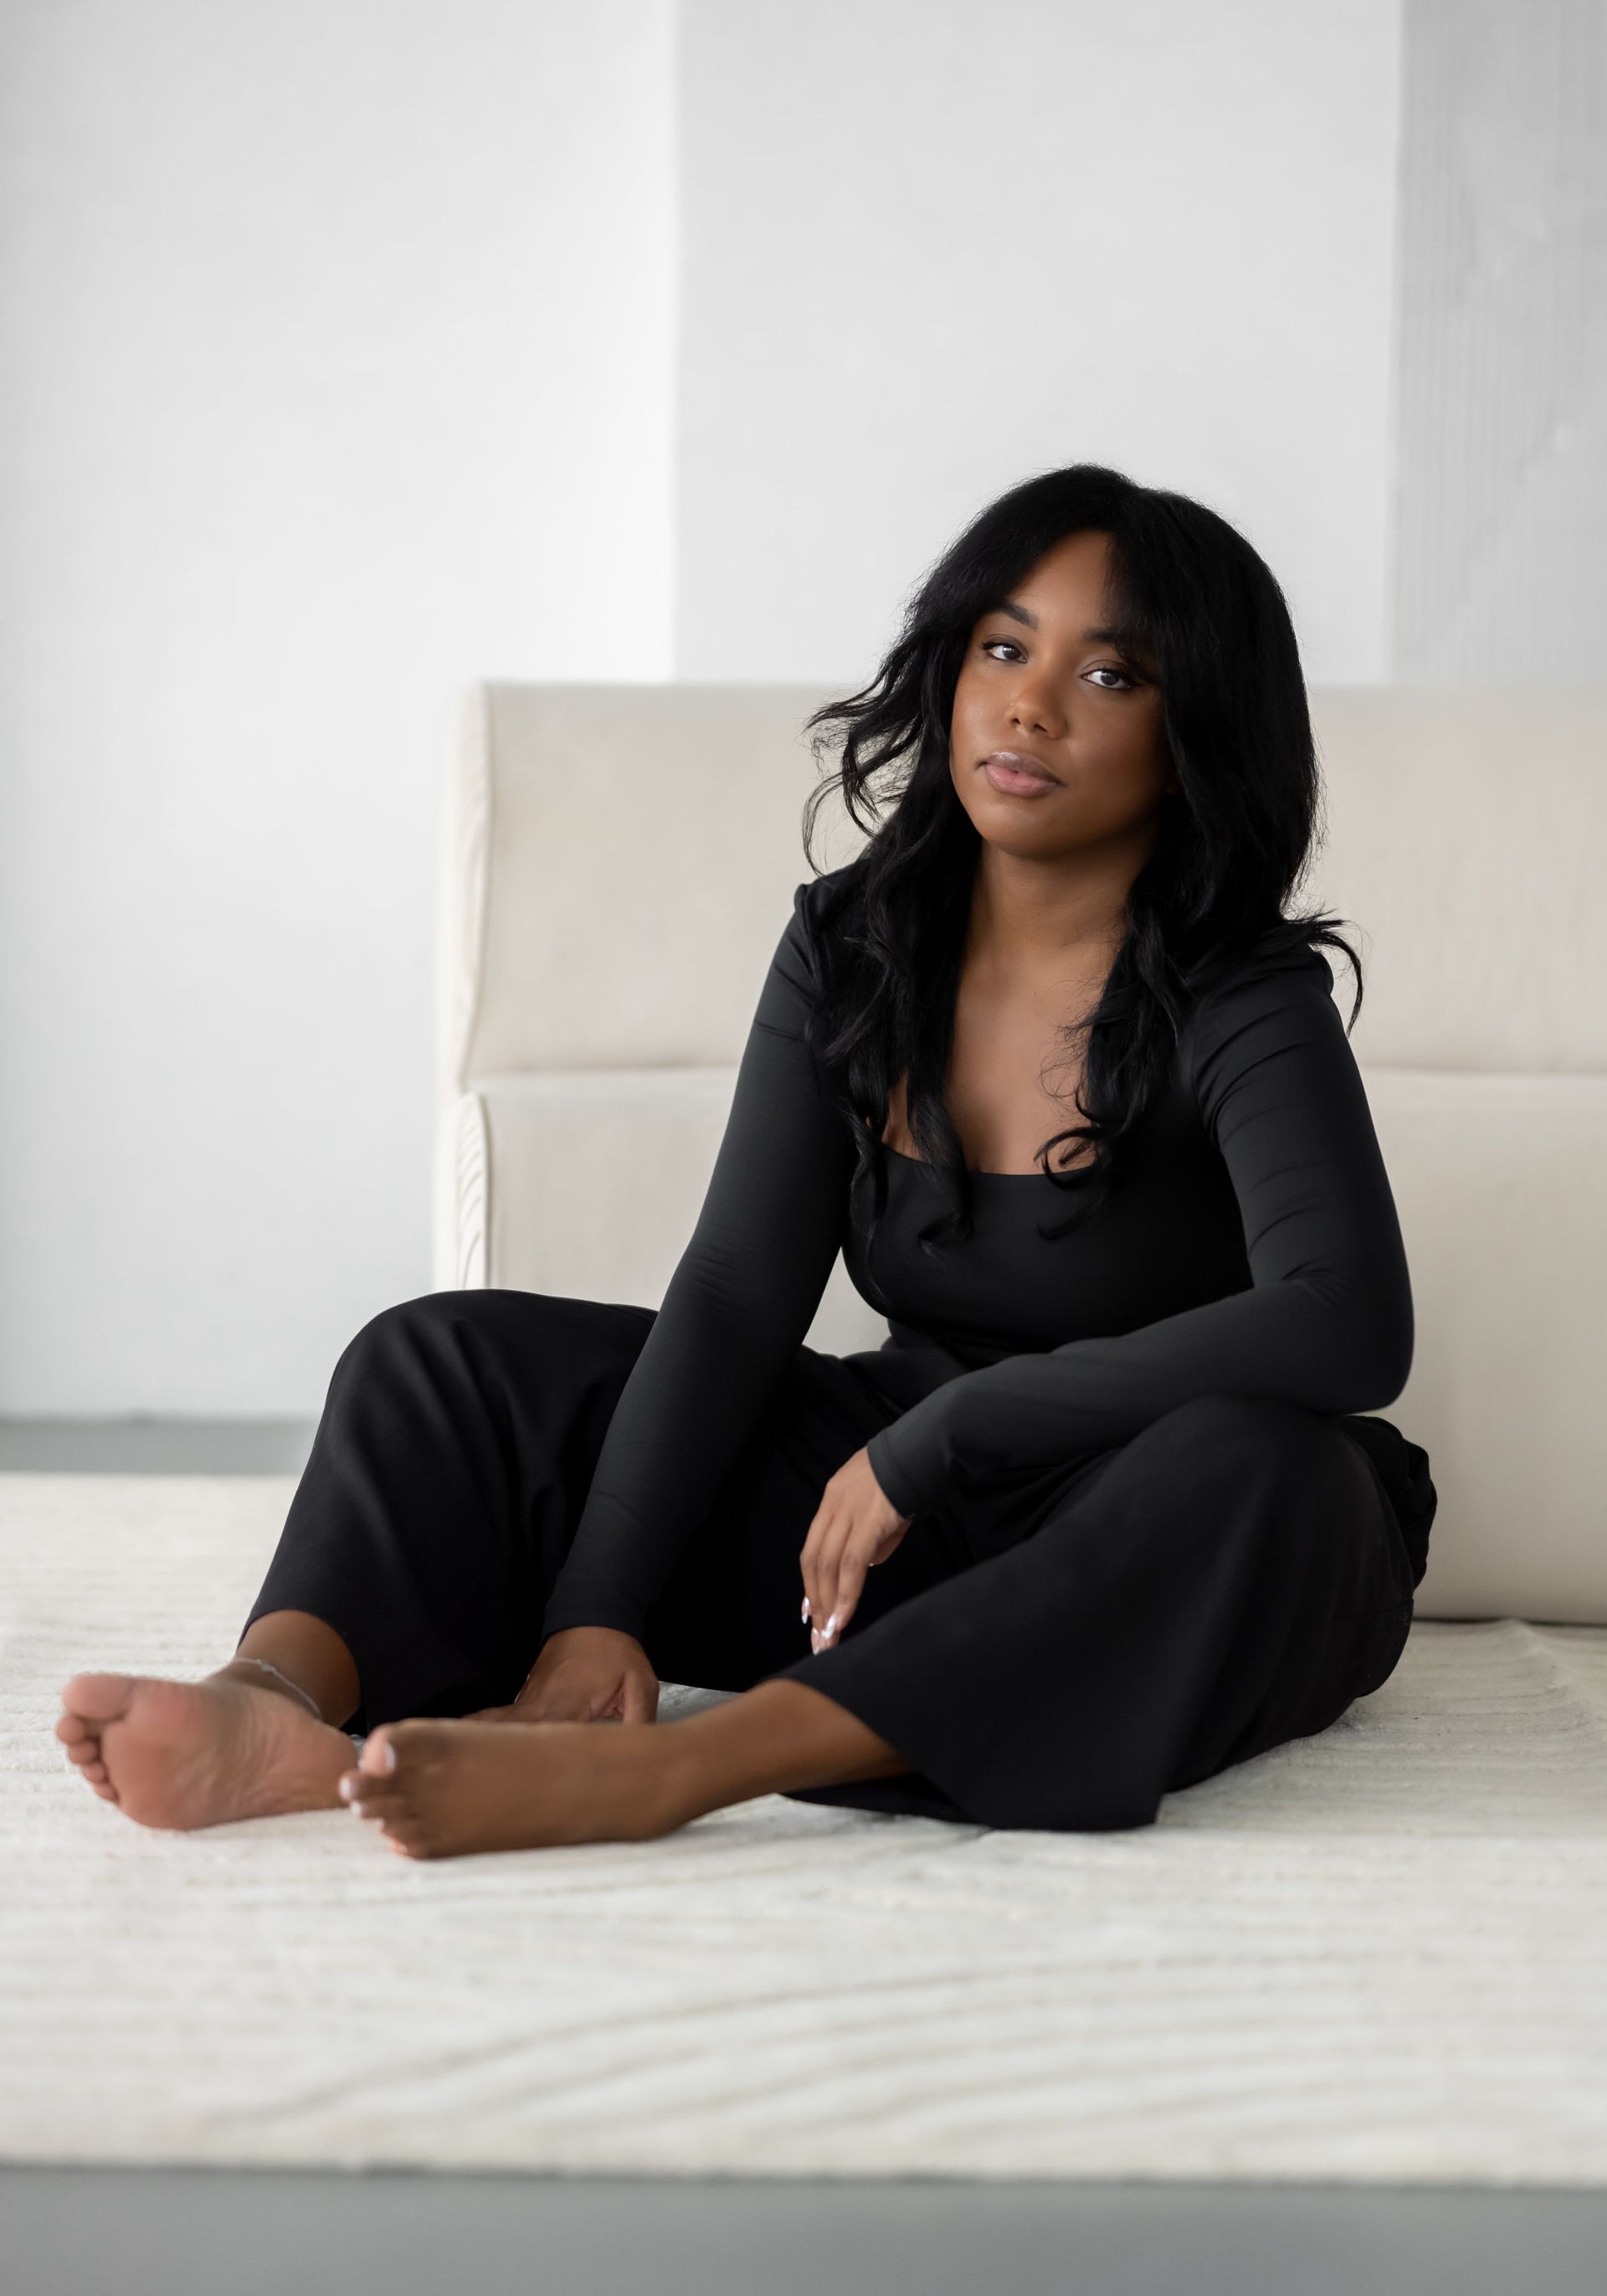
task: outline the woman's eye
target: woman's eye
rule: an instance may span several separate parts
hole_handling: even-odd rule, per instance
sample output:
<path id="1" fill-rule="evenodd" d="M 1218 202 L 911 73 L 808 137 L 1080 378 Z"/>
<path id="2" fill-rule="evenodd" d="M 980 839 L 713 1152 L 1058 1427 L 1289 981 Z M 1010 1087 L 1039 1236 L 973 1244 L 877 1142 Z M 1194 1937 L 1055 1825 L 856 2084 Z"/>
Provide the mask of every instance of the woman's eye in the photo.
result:
<path id="1" fill-rule="evenodd" d="M 1119 682 L 1115 685 L 1102 685 L 1101 691 L 1134 690 L 1137 682 L 1133 676 L 1111 665 L 1098 665 L 1086 674 L 1091 678 L 1113 678 Z M 1017 642 L 1007 639 L 994 639 L 981 642 L 981 651 L 996 660 L 1000 658 L 996 649 L 1004 649 L 1008 654 L 1019 655 L 1021 649 Z"/>

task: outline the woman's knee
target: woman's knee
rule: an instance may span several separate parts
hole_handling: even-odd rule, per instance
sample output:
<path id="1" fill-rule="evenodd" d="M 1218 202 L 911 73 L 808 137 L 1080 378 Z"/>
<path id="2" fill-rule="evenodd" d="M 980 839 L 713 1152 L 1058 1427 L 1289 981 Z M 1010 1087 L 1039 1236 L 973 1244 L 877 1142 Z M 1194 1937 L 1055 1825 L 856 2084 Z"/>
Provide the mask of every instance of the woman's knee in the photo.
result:
<path id="1" fill-rule="evenodd" d="M 444 1292 L 416 1296 L 389 1304 L 373 1315 L 352 1334 L 340 1357 L 341 1365 L 359 1364 L 376 1357 L 383 1358 L 416 1342 L 421 1336 L 447 1330 L 474 1294 L 460 1292 Z"/>
<path id="2" fill-rule="evenodd" d="M 375 1313 L 349 1340 L 335 1365 L 331 1391 L 410 1384 L 414 1379 L 464 1376 L 479 1386 L 486 1377 L 563 1394 L 598 1382 L 617 1387 L 627 1375 L 654 1321 L 654 1310 L 508 1288 L 442 1290 L 398 1301 Z"/>
<path id="3" fill-rule="evenodd" d="M 549 1329 L 560 1332 L 574 1321 L 574 1313 L 593 1304 L 538 1292 L 483 1287 L 435 1291 L 392 1303 L 371 1316 L 348 1341 L 347 1353 L 376 1354 L 468 1327 L 493 1333 L 509 1324 L 528 1336 Z"/>
<path id="4" fill-rule="evenodd" d="M 333 1394 L 405 1383 L 422 1367 L 434 1366 L 431 1376 L 464 1360 L 477 1336 L 497 1352 L 500 1322 L 491 1303 L 499 1296 L 488 1291 L 447 1290 L 400 1300 L 374 1313 L 349 1339 L 335 1362 L 331 1384 Z M 545 1295 L 526 1295 L 527 1312 L 521 1319 L 526 1337 L 539 1341 L 546 1327 Z"/>

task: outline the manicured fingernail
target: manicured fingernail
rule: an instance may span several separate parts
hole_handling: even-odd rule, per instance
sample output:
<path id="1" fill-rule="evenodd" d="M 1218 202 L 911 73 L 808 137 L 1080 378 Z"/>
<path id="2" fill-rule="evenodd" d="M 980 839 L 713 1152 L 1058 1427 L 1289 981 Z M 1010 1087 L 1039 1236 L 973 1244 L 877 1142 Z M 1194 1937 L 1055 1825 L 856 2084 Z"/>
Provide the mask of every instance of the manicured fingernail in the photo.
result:
<path id="1" fill-rule="evenodd" d="M 341 1797 L 348 1802 L 354 1800 L 360 1791 L 359 1781 L 349 1775 L 344 1775 L 339 1782 L 338 1790 Z"/>
<path id="2" fill-rule="evenodd" d="M 828 1619 L 824 1631 L 825 1635 L 829 1638 L 835 1634 L 838 1624 L 837 1614 L 833 1614 Z"/>
<path id="3" fill-rule="evenodd" d="M 359 1800 L 354 1800 L 348 1805 L 352 1814 L 361 1818 L 365 1816 L 365 1806 Z"/>
<path id="4" fill-rule="evenodd" d="M 800 1617 L 805 1622 L 808 1621 L 810 1615 L 810 1604 L 809 1598 L 806 1595 L 801 1602 Z"/>
<path id="5" fill-rule="evenodd" d="M 822 1638 L 818 1629 L 811 1628 L 811 1646 L 812 1653 L 817 1653 L 821 1646 Z"/>

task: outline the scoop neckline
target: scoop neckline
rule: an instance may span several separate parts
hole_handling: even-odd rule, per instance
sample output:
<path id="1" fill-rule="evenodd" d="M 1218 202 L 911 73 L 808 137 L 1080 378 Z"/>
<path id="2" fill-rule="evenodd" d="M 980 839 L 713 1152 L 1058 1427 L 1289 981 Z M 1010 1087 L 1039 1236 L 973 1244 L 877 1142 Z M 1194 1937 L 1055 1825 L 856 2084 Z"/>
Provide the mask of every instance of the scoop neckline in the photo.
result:
<path id="1" fill-rule="evenodd" d="M 967 1167 L 967 1177 L 974 1180 L 1039 1181 L 1050 1176 L 1039 1169 L 1029 1172 L 992 1172 Z M 900 1162 L 919 1169 L 935 1170 L 939 1168 L 924 1158 L 911 1156 L 882 1140 L 877 1144 L 885 1153 L 895 1157 Z M 1072 1168 L 1057 1177 L 1065 1177 L 1092 1176 L 1095 1167 L 1090 1161 Z"/>

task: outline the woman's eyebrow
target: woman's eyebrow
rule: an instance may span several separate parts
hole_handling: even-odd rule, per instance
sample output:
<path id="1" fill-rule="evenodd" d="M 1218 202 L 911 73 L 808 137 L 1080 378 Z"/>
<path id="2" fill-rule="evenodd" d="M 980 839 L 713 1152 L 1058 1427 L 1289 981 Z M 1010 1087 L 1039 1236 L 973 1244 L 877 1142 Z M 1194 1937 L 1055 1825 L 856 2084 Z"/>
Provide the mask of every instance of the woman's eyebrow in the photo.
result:
<path id="1" fill-rule="evenodd" d="M 1081 634 L 1081 642 L 1088 644 L 1110 644 L 1126 646 L 1129 642 L 1126 633 L 1113 626 L 1100 626 L 1085 629 Z M 1037 618 L 1031 611 L 1013 601 L 1006 600 L 996 610 L 1036 630 L 1038 626 Z"/>

